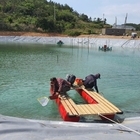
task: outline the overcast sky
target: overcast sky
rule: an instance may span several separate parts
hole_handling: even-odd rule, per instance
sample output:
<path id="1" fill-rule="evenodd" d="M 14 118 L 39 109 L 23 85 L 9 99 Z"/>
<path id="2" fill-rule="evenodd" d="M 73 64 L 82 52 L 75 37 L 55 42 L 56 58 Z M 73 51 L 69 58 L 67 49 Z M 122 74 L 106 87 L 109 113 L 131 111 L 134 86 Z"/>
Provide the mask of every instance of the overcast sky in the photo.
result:
<path id="1" fill-rule="evenodd" d="M 96 18 L 103 18 L 103 17 L 107 19 L 107 23 L 112 25 L 113 24 L 115 23 L 115 17 L 117 20 L 117 24 L 124 24 L 126 15 L 127 13 L 127 23 L 133 23 L 140 24 L 140 0 L 53 0 L 54 2 L 62 4 L 66 4 L 73 8 L 73 10 L 78 12 L 80 14 L 84 13 L 84 14 L 93 19 Z"/>

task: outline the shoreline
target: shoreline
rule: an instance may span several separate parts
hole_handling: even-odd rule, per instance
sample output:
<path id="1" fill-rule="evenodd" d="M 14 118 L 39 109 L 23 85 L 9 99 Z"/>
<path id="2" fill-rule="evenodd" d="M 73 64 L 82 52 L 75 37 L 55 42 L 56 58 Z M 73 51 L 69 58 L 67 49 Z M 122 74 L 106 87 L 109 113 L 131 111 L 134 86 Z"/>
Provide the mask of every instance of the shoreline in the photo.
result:
<path id="1" fill-rule="evenodd" d="M 118 36 L 100 35 L 82 35 L 74 37 L 60 34 L 52 33 L 49 34 L 45 33 L 26 32 L 0 32 L 0 42 L 9 43 L 26 43 L 51 44 L 56 44 L 61 40 L 66 45 L 80 46 L 87 47 L 93 47 L 99 49 L 99 46 L 108 45 L 106 46 L 113 47 L 113 49 L 123 48 L 140 48 L 140 38 L 137 38 L 133 39 L 129 36 Z"/>
<path id="2" fill-rule="evenodd" d="M 52 36 L 57 37 L 71 37 L 73 36 L 63 35 L 65 34 L 51 33 L 44 33 L 30 32 L 20 32 L 6 31 L 0 31 L 0 36 L 25 36 L 40 37 L 54 37 Z M 98 35 L 92 34 L 90 35 L 81 35 L 74 37 L 77 38 L 101 38 L 116 39 L 131 39 L 131 36 L 121 36 L 107 35 Z M 140 40 L 140 38 L 135 38 L 135 40 Z"/>

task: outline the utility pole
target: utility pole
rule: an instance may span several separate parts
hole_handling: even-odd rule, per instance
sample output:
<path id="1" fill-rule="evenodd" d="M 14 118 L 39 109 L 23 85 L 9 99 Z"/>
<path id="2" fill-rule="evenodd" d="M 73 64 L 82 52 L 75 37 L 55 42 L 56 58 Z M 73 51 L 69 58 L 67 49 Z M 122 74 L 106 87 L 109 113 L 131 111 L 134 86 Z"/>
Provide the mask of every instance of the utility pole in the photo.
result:
<path id="1" fill-rule="evenodd" d="M 104 25 L 104 13 L 103 15 L 103 19 L 102 20 Z"/>
<path id="2" fill-rule="evenodd" d="M 124 28 L 126 28 L 127 18 L 128 14 L 126 13 L 125 21 L 124 24 Z"/>
<path id="3" fill-rule="evenodd" d="M 117 26 L 117 17 L 115 17 L 115 29 Z"/>
<path id="4" fill-rule="evenodd" d="M 56 18 L 55 7 L 55 2 L 54 4 L 54 24 L 56 20 Z"/>

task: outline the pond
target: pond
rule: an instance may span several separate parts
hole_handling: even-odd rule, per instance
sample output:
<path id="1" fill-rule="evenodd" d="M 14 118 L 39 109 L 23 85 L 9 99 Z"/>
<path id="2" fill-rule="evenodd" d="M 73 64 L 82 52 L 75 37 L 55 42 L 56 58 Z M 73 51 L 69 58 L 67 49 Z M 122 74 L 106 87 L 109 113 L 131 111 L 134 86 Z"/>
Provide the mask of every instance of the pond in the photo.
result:
<path id="1" fill-rule="evenodd" d="M 140 53 L 140 49 L 124 48 L 117 49 L 110 51 L 104 52 L 94 48 L 90 48 L 74 46 L 66 45 L 68 46 L 63 45 L 63 46 L 40 44 L 15 44 L 5 43 L 0 45 L 0 107 L 0 114 L 4 115 L 17 117 L 34 119 L 55 120 L 62 120 L 58 112 L 55 102 L 50 100 L 47 106 L 42 107 L 37 100 L 37 99 L 41 97 L 50 95 L 49 90 L 49 81 L 51 77 L 58 77 L 65 78 L 67 74 L 73 74 L 77 76 L 75 77 L 83 78 L 89 74 L 93 74 L 100 73 L 102 78 L 98 80 L 98 84 L 99 92 L 107 99 L 119 108 L 124 111 L 123 117 L 134 117 L 140 115 L 140 101 L 139 103 L 140 95 Z M 67 93 L 78 103 L 82 101 L 76 91 L 72 90 Z"/>

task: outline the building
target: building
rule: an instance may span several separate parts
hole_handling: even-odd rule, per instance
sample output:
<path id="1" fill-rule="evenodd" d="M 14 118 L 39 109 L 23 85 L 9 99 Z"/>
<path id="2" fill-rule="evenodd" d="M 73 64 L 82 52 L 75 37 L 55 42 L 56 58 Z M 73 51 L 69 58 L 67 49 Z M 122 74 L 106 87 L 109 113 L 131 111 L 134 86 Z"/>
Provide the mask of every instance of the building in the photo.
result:
<path id="1" fill-rule="evenodd" d="M 110 35 L 123 36 L 124 35 L 126 30 L 124 29 L 110 28 L 106 28 L 102 29 L 102 34 L 105 35 Z"/>
<path id="2" fill-rule="evenodd" d="M 115 25 L 115 24 L 111 27 L 113 28 L 108 28 L 102 29 L 102 34 L 107 35 L 112 35 L 121 36 L 126 34 L 126 32 L 133 31 L 137 30 L 132 26 L 129 26 L 124 24 L 120 25 Z"/>
<path id="3" fill-rule="evenodd" d="M 127 25 L 123 24 L 121 25 L 113 25 L 112 28 L 115 29 L 113 28 L 118 29 L 124 29 L 132 31 L 135 31 L 137 29 L 132 26 Z"/>

